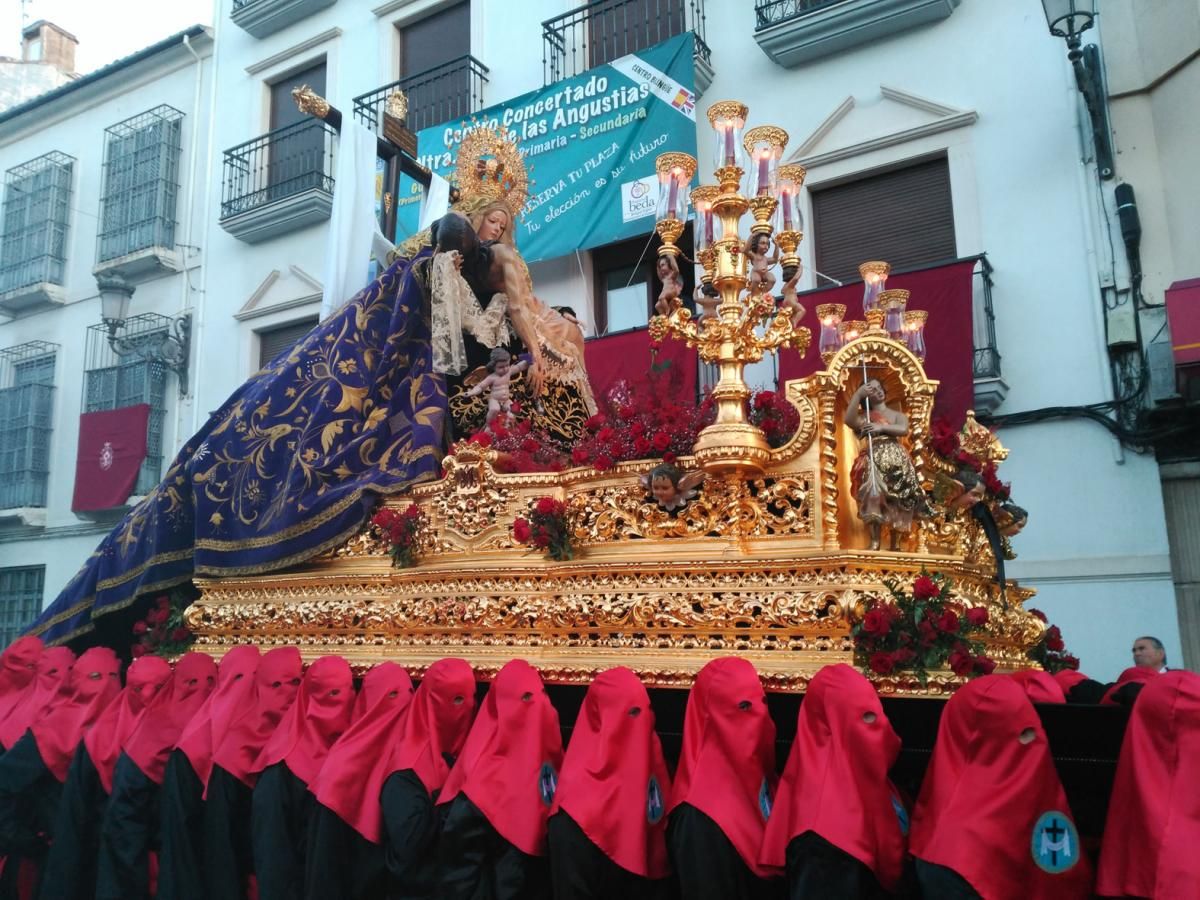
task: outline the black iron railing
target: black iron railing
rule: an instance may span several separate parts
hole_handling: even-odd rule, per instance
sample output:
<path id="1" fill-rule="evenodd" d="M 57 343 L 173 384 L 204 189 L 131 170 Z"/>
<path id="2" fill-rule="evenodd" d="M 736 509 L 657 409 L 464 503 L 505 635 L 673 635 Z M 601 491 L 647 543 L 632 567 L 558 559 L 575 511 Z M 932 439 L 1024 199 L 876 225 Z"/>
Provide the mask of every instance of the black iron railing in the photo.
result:
<path id="1" fill-rule="evenodd" d="M 382 129 L 383 111 L 389 96 L 397 89 L 403 91 L 408 101 L 408 109 L 405 124 L 412 131 L 467 117 L 483 108 L 483 93 L 489 70 L 483 63 L 468 54 L 449 62 L 401 79 L 354 98 L 354 115 L 361 121 L 378 132 Z"/>
<path id="2" fill-rule="evenodd" d="M 756 0 L 755 6 L 756 18 L 756 30 L 761 30 L 845 1 L 846 0 Z"/>
<path id="3" fill-rule="evenodd" d="M 696 33 L 696 56 L 709 63 L 711 53 L 705 39 L 705 20 L 703 0 L 598 0 L 543 22 L 543 48 L 544 82 L 549 84 L 652 46 L 688 31 Z"/>
<path id="4" fill-rule="evenodd" d="M 995 321 L 992 297 L 992 276 L 993 269 L 985 254 L 980 256 L 974 273 L 973 286 L 973 337 L 974 341 L 973 374 L 975 378 L 997 378 L 1001 376 L 1001 356 L 998 350 L 995 329 Z"/>
<path id="5" fill-rule="evenodd" d="M 183 113 L 166 104 L 106 129 L 103 194 L 101 208 L 97 261 L 102 262 L 152 247 L 174 248 Z"/>
<path id="6" fill-rule="evenodd" d="M 222 191 L 221 218 L 225 219 L 312 190 L 318 190 L 332 193 L 334 157 L 337 132 L 326 122 L 316 119 L 306 120 L 280 128 L 225 151 Z"/>
<path id="7" fill-rule="evenodd" d="M 0 293 L 40 283 L 63 284 L 65 276 L 65 259 L 74 157 L 55 151 L 8 170 L 5 176 L 4 204 L 0 229 Z"/>
<path id="8" fill-rule="evenodd" d="M 27 507 L 42 507 L 46 506 L 50 455 L 50 439 L 53 421 L 53 401 L 56 363 L 59 345 L 42 341 L 34 341 L 0 350 L 0 509 Z"/>

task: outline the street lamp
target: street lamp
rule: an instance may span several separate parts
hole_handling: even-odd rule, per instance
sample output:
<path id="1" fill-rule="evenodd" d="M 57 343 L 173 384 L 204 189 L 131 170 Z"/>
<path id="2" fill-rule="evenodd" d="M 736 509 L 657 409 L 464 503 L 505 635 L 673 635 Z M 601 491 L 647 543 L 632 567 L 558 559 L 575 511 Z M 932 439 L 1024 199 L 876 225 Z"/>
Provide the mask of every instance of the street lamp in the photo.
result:
<path id="1" fill-rule="evenodd" d="M 186 396 L 188 392 L 188 373 L 190 354 L 190 314 L 185 314 L 174 319 L 158 318 L 170 326 L 145 331 L 132 335 L 121 334 L 126 328 L 134 287 L 119 275 L 110 273 L 96 276 L 101 302 L 101 316 L 108 333 L 107 338 L 110 348 L 120 357 L 136 356 L 152 364 L 159 365 L 175 373 L 179 380 L 180 396 Z M 134 317 L 135 321 L 146 317 Z"/>
<path id="2" fill-rule="evenodd" d="M 1099 51 L 1095 44 L 1081 47 L 1081 34 L 1093 26 L 1096 14 L 1095 0 L 1042 0 L 1050 34 L 1067 40 L 1068 58 L 1072 65 L 1079 91 L 1083 96 L 1090 120 L 1098 170 L 1102 179 L 1111 179 L 1114 174 L 1113 152 L 1099 58 Z"/>

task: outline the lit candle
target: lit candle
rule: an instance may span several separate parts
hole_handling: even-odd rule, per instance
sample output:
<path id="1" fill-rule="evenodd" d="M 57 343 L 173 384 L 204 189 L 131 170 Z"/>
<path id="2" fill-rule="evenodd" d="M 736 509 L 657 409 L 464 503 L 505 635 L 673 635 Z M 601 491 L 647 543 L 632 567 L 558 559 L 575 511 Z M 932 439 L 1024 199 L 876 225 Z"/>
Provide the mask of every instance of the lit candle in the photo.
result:
<path id="1" fill-rule="evenodd" d="M 769 173 L 768 169 L 770 156 L 770 150 L 764 149 L 760 154 L 758 168 L 758 177 L 757 192 L 760 197 L 769 193 Z"/>
<path id="2" fill-rule="evenodd" d="M 724 132 L 724 144 L 725 166 L 732 166 L 736 164 L 736 157 L 734 143 L 734 126 L 732 122 L 727 122 L 722 125 Z"/>
<path id="3" fill-rule="evenodd" d="M 701 209 L 703 216 L 703 224 L 705 239 L 705 246 L 711 246 L 714 240 L 713 229 L 713 216 L 711 203 L 704 201 L 701 205 Z"/>
<path id="4" fill-rule="evenodd" d="M 668 198 L 668 207 L 667 214 L 668 218 L 677 218 L 676 210 L 678 197 L 679 177 L 682 171 L 679 167 L 675 167 L 671 170 L 670 177 L 670 182 Z"/>
<path id="5" fill-rule="evenodd" d="M 782 208 L 784 230 L 792 230 L 792 212 L 791 195 L 789 187 L 785 186 L 781 189 L 780 200 Z"/>

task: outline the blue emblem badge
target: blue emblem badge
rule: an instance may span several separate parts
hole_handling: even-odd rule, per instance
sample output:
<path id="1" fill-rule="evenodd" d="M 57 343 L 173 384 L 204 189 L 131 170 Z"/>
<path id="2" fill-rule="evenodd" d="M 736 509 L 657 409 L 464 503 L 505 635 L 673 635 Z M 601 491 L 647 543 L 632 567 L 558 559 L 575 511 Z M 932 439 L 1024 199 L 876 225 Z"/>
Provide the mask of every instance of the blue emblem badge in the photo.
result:
<path id="1" fill-rule="evenodd" d="M 1078 861 L 1080 853 L 1079 838 L 1076 828 L 1069 816 L 1061 812 L 1052 810 L 1044 813 L 1037 820 L 1032 831 L 1031 846 L 1033 860 L 1040 869 L 1051 874 L 1058 874 L 1070 870 Z"/>
<path id="2" fill-rule="evenodd" d="M 759 799 L 760 812 L 765 820 L 769 819 L 773 807 L 773 803 L 769 787 L 768 781 L 764 778 L 760 788 Z"/>
<path id="3" fill-rule="evenodd" d="M 552 805 L 557 787 L 557 773 L 554 767 L 548 762 L 544 762 L 539 771 L 538 788 L 541 801 L 548 807 Z"/>
<path id="4" fill-rule="evenodd" d="M 896 816 L 902 834 L 906 836 L 909 834 L 910 821 L 908 812 L 902 802 L 893 794 L 890 798 L 894 812 Z"/>
<path id="5" fill-rule="evenodd" d="M 647 792 L 647 821 L 652 825 L 657 824 L 662 818 L 665 810 L 665 806 L 662 791 L 656 777 L 652 775 L 649 780 Z"/>

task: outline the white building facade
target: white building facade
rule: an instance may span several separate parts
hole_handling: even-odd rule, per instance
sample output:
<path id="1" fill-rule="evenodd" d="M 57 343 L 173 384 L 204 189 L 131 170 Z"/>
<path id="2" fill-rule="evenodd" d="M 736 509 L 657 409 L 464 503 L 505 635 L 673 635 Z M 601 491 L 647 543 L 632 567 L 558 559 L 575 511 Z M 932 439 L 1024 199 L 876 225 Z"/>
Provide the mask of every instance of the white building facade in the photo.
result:
<path id="1" fill-rule="evenodd" d="M 305 82 L 350 116 L 358 99 L 398 80 L 409 95 L 411 128 L 454 121 L 567 75 L 690 29 L 696 31 L 700 172 L 713 169 L 705 110 L 711 101 L 736 98 L 750 105 L 752 124 L 777 123 L 792 136 L 785 158 L 807 166 L 803 288 L 817 288 L 815 271 L 838 257 L 838 235 L 852 242 L 859 226 L 840 225 L 831 210 L 882 209 L 878 198 L 908 190 L 912 209 L 935 197 L 928 217 L 905 219 L 906 199 L 890 230 L 907 236 L 903 251 L 910 265 L 980 256 L 980 287 L 990 271 L 993 325 L 980 295 L 974 315 L 978 409 L 996 414 L 1109 402 L 1114 394 L 1106 353 L 1104 291 L 1116 289 L 1089 143 L 1081 137 L 1080 101 L 1061 43 L 1051 38 L 1038 0 L 999 4 L 975 0 L 611 0 L 583 7 L 545 0 L 516 4 L 489 0 L 218 0 L 210 85 L 202 87 L 198 116 L 211 124 L 195 202 L 190 275 L 169 274 L 136 287 L 133 308 L 192 315 L 191 397 L 171 401 L 166 455 L 273 351 L 311 326 L 318 314 L 336 149 L 332 128 L 298 114 L 289 98 L 291 88 Z M 1008 573 L 1040 591 L 1037 603 L 1058 625 L 1092 677 L 1112 680 L 1128 663 L 1132 638 L 1153 633 L 1177 657 L 1179 634 L 1158 468 L 1153 457 L 1127 452 L 1104 428 L 1083 419 L 1054 419 L 999 431 L 1012 453 L 1000 472 L 1031 515 Z M 644 321 L 655 289 L 648 274 L 654 252 L 639 264 L 653 221 L 642 238 L 533 265 L 538 296 L 576 309 L 593 333 Z M 68 512 L 73 453 L 70 429 L 81 379 L 75 373 L 58 381 L 50 495 L 40 533 L 26 523 L 0 540 L 0 568 L 44 564 L 46 603 L 91 550 L 99 531 Z M 0 324 L 0 349 L 43 338 L 35 320 L 63 322 L 57 343 L 99 321 L 94 285 L 90 295 Z M 9 140 L 0 120 L 0 153 L 5 167 L 55 149 L 52 128 L 30 126 L 31 136 Z M 629 310 L 627 285 L 646 284 L 646 306 Z M 73 197 L 95 204 L 99 186 L 80 183 Z M 157 98 L 191 114 L 195 93 L 174 101 Z"/>

